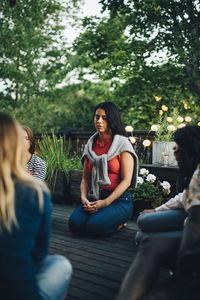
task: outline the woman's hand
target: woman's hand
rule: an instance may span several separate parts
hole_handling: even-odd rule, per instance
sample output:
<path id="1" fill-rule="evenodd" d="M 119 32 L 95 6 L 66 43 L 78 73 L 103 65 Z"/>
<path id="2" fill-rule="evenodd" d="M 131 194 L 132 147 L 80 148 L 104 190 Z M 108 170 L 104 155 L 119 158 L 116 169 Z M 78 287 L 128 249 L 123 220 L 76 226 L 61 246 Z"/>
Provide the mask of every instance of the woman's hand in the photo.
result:
<path id="1" fill-rule="evenodd" d="M 92 206 L 90 201 L 86 198 L 82 198 L 81 200 L 84 212 L 85 211 L 90 213 L 93 212 L 91 213 L 95 212 L 95 208 Z"/>
<path id="2" fill-rule="evenodd" d="M 96 200 L 98 201 L 90 202 L 91 207 L 90 212 L 93 213 L 97 212 L 98 210 L 103 208 L 107 206 L 108 206 L 107 201 L 105 200 Z"/>
<path id="3" fill-rule="evenodd" d="M 90 203 L 88 199 L 86 198 L 82 198 L 81 201 L 84 209 L 85 208 L 86 208 L 90 206 Z"/>
<path id="4" fill-rule="evenodd" d="M 140 214 L 149 213 L 155 212 L 155 209 L 146 209 L 141 212 L 140 213 Z"/>

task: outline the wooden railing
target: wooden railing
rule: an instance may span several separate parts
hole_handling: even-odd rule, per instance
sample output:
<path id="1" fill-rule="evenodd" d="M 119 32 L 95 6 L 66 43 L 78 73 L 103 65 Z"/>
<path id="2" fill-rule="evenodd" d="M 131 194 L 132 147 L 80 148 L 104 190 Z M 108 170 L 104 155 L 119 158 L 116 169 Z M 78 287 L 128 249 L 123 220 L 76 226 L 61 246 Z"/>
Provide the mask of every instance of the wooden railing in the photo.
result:
<path id="1" fill-rule="evenodd" d="M 155 133 L 154 132 L 142 131 L 134 131 L 130 134 L 128 134 L 128 136 L 132 136 L 136 138 L 136 143 L 133 144 L 133 147 L 138 156 L 139 160 L 143 163 L 147 164 L 151 164 L 152 162 L 152 141 L 153 143 L 155 137 Z M 66 128 L 64 131 L 64 129 L 60 131 L 55 133 L 57 136 L 61 135 L 66 137 L 67 140 L 70 139 L 72 144 L 72 150 L 71 148 L 72 153 L 78 156 L 80 158 L 84 150 L 85 145 L 87 142 L 89 138 L 94 132 L 78 131 L 71 129 Z M 143 141 L 148 138 L 151 142 L 150 146 L 147 147 L 143 146 Z M 42 138 L 42 133 L 35 133 L 35 137 L 36 141 L 41 140 Z M 51 136 L 53 134 L 51 133 L 46 133 Z M 38 151 L 39 153 L 39 148 Z"/>

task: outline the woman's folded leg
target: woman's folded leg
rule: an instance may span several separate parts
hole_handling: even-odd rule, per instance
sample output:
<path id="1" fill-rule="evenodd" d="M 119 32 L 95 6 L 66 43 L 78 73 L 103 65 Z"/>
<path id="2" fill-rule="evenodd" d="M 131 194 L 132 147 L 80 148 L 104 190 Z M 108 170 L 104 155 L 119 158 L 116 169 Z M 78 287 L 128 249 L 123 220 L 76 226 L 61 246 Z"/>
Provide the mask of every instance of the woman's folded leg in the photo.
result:
<path id="1" fill-rule="evenodd" d="M 63 256 L 59 255 L 49 255 L 37 265 L 36 270 L 36 279 L 39 289 L 40 293 L 45 300 L 62 300 L 68 288 L 71 279 L 72 273 L 72 268 L 71 264 L 68 259 Z"/>

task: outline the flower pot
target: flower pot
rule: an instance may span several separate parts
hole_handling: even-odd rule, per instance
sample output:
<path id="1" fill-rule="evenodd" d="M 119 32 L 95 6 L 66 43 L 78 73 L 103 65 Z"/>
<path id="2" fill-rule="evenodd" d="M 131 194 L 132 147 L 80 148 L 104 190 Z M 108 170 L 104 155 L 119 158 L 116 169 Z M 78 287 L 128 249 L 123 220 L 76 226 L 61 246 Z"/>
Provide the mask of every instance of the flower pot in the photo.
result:
<path id="1" fill-rule="evenodd" d="M 133 217 L 132 217 L 134 220 L 137 219 L 138 215 L 139 217 L 140 212 L 141 212 L 146 209 L 153 209 L 152 204 L 151 206 L 151 201 L 147 200 L 136 200 L 138 201 L 134 201 L 133 204 Z"/>
<path id="2" fill-rule="evenodd" d="M 83 171 L 78 169 L 74 169 L 76 170 L 69 170 L 69 201 L 70 203 L 75 205 L 79 204 L 81 200 L 80 187 L 82 176 Z"/>
<path id="3" fill-rule="evenodd" d="M 174 156 L 173 147 L 175 146 L 175 142 L 171 141 L 170 142 L 166 142 L 154 141 L 153 144 L 152 163 L 154 165 L 166 166 L 167 167 L 173 166 L 177 166 L 177 161 L 176 161 Z"/>
<path id="4" fill-rule="evenodd" d="M 51 188 L 52 194 L 53 202 L 57 203 L 61 203 L 66 204 L 69 202 L 68 196 L 69 198 L 69 186 L 67 178 L 65 172 L 61 170 L 60 169 L 57 173 L 54 187 L 52 183 L 50 186 L 50 190 Z M 53 182 L 54 178 L 52 181 Z"/>

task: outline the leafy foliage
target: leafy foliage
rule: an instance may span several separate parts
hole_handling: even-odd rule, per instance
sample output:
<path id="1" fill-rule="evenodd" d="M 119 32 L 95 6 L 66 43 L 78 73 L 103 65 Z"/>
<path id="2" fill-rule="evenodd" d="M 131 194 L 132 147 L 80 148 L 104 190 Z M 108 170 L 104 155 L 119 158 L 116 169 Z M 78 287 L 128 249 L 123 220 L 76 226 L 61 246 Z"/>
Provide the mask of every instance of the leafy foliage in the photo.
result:
<path id="1" fill-rule="evenodd" d="M 42 135 L 42 140 L 38 143 L 40 151 L 40 155 L 45 161 L 47 165 L 47 172 L 46 179 L 49 184 L 52 184 L 53 188 L 54 188 L 58 171 L 61 170 L 65 172 L 67 179 L 69 176 L 69 170 L 74 169 L 81 169 L 81 163 L 80 158 L 70 154 L 71 146 L 70 141 L 66 142 L 65 138 L 63 136 L 59 136 L 59 138 L 53 133 L 52 132 L 52 136 L 46 135 Z"/>
<path id="2" fill-rule="evenodd" d="M 33 1 L 29 0 L 25 1 L 21 0 L 16 1 L 16 5 L 11 9 L 8 0 L 2 0 L 0 7 L 0 28 L 1 26 L 0 37 L 1 41 L 0 48 L 0 64 L 1 68 L 0 75 L 0 83 L 2 87 L 2 91 L 0 94 L 0 109 L 9 111 L 15 115 L 21 123 L 25 123 L 34 130 L 47 130 L 51 129 L 51 122 L 56 123 L 55 118 L 60 116 L 53 116 L 52 105 L 55 110 L 55 98 L 53 103 L 49 101 L 49 95 L 53 94 L 57 85 L 61 83 L 66 76 L 68 69 L 68 63 L 69 47 L 66 39 L 63 34 L 63 18 L 67 19 L 76 10 L 78 10 L 78 5 L 81 0 L 66 1 L 50 0 L 43 1 L 41 0 Z"/>
<path id="3" fill-rule="evenodd" d="M 149 171 L 144 168 L 140 169 L 140 175 L 143 177 L 138 177 L 138 183 L 137 187 L 133 188 L 130 189 L 131 195 L 133 199 L 133 201 L 139 201 L 143 200 L 147 202 L 150 202 L 153 208 L 160 206 L 164 201 L 169 194 L 170 192 L 170 185 L 167 181 L 163 181 L 162 183 L 158 180 L 157 180 L 155 175 L 151 174 L 149 174 Z"/>
<path id="4" fill-rule="evenodd" d="M 198 120 L 194 103 L 198 104 L 200 92 L 198 88 L 199 84 L 199 56 L 200 58 L 198 25 L 199 11 L 197 1 L 164 1 L 160 0 L 148 1 L 123 1 L 101 0 L 104 9 L 108 9 L 110 13 L 109 18 L 85 18 L 83 22 L 83 31 L 75 42 L 73 50 L 77 53 L 78 58 L 73 66 L 79 73 L 79 79 L 83 78 L 86 73 L 95 74 L 102 80 L 109 82 L 113 92 L 111 98 L 121 109 L 124 122 L 131 125 L 136 129 L 145 129 L 158 119 L 158 111 L 163 103 L 172 109 L 176 106 L 182 114 L 185 103 L 189 108 L 189 113 Z M 162 100 L 157 103 L 153 95 L 159 96 Z M 164 52 L 165 58 L 161 58 Z M 194 31 L 191 30 L 191 24 Z M 189 3 L 192 3 L 192 8 Z"/>
<path id="5" fill-rule="evenodd" d="M 162 204 L 163 202 L 163 196 L 161 192 L 161 188 L 157 187 L 159 186 L 154 186 L 152 183 L 148 182 L 144 182 L 144 183 L 140 185 L 136 188 L 131 191 L 131 195 L 133 199 L 133 201 L 139 201 L 143 200 L 146 201 L 150 201 L 152 205 L 154 208 Z"/>

